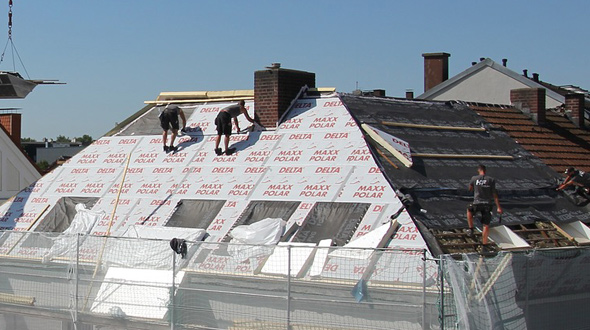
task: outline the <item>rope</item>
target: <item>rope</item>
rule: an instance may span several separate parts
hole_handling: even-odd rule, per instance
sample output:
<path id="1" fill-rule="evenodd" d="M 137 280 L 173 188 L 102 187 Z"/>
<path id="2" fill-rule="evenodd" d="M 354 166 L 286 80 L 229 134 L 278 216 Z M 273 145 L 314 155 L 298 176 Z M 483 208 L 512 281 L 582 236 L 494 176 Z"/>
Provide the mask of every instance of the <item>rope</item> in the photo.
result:
<path id="1" fill-rule="evenodd" d="M 13 41 L 12 36 L 12 25 L 13 27 L 12 18 L 13 14 L 12 10 L 13 4 L 13 0 L 9 0 L 8 24 L 8 39 L 1 55 L 0 56 L 0 64 L 3 62 L 8 45 L 10 42 L 11 48 L 13 67 L 13 71 L 16 72 L 16 65 L 15 60 L 17 56 L 18 57 L 20 64 L 23 68 L 28 79 L 30 79 L 28 72 Z M 15 54 L 16 52 L 16 56 L 15 58 Z"/>

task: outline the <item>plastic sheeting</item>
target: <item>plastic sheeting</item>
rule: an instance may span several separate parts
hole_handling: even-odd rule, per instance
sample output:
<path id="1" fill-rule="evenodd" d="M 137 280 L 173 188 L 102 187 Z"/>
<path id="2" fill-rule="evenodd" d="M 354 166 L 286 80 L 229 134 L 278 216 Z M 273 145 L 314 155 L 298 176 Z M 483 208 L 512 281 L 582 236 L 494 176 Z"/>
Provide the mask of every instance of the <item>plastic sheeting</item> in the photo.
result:
<path id="1" fill-rule="evenodd" d="M 49 251 L 43 256 L 43 262 L 47 262 L 56 257 L 64 255 L 70 252 L 76 253 L 79 247 L 84 241 L 87 236 L 92 230 L 99 219 L 103 216 L 103 212 L 96 212 L 86 209 L 85 204 L 80 203 L 75 206 L 76 214 L 68 228 L 61 234 L 53 240 L 53 244 Z M 78 237 L 76 234 L 82 234 Z"/>
<path id="2" fill-rule="evenodd" d="M 241 225 L 234 228 L 229 234 L 232 238 L 226 251 L 236 260 L 241 262 L 253 258 L 268 255 L 272 252 L 272 248 L 260 245 L 276 245 L 279 241 L 285 230 L 286 222 L 281 219 L 267 218 L 249 225 Z M 249 246 L 251 245 L 257 245 L 259 246 Z"/>
<path id="3" fill-rule="evenodd" d="M 35 231 L 42 232 L 64 232 L 72 226 L 73 220 L 81 209 L 85 212 L 93 207 L 98 198 L 94 197 L 62 197 L 55 205 L 43 218 L 43 219 L 35 229 Z"/>

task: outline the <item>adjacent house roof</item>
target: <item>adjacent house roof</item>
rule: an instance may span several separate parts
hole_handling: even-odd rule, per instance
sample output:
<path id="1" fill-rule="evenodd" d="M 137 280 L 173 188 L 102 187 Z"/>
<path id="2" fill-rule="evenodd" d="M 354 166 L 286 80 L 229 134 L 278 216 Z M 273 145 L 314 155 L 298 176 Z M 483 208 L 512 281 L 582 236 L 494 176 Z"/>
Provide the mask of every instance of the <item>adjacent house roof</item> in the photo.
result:
<path id="1" fill-rule="evenodd" d="M 459 100 L 485 103 L 496 104 L 510 104 L 509 95 L 509 91 L 513 89 L 530 87 L 531 88 L 545 88 L 545 86 L 487 58 L 445 81 L 439 84 L 417 97 L 418 99 L 435 100 Z M 547 106 L 552 107 L 564 103 L 564 97 L 555 91 L 548 89 L 546 94 L 547 98 Z"/>
<path id="2" fill-rule="evenodd" d="M 590 132 L 576 127 L 567 117 L 565 113 L 547 109 L 545 123 L 542 125 L 538 125 L 526 115 L 519 110 L 511 106 L 477 104 L 471 103 L 467 105 L 475 111 L 496 128 L 505 130 L 516 142 L 559 173 L 563 173 L 566 168 L 574 167 L 584 171 L 590 171 Z"/>
<path id="3" fill-rule="evenodd" d="M 453 100 L 491 104 L 510 104 L 510 90 L 521 88 L 544 88 L 546 92 L 546 102 L 547 108 L 557 108 L 565 102 L 565 95 L 572 93 L 585 94 L 585 118 L 590 120 L 590 99 L 588 91 L 576 86 L 570 85 L 559 86 L 525 76 L 487 58 L 479 62 L 447 80 L 426 91 L 417 97 L 419 99 L 444 101 Z"/>

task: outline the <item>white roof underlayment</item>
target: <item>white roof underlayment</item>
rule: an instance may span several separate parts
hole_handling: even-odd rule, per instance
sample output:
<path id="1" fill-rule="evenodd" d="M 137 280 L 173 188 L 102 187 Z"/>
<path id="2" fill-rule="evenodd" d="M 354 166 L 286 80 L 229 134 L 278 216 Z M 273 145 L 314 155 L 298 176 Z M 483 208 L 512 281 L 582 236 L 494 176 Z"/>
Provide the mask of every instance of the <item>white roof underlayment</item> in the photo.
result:
<path id="1" fill-rule="evenodd" d="M 189 134 L 178 138 L 179 150 L 174 155 L 162 152 L 162 135 L 102 137 L 66 163 L 18 194 L 14 200 L 0 207 L 1 227 L 19 230 L 34 229 L 42 220 L 44 211 L 51 208 L 60 198 L 68 196 L 99 198 L 91 210 L 104 212 L 104 217 L 93 227 L 92 234 L 103 235 L 107 233 L 112 213 L 114 217 L 110 232 L 120 232 L 130 225 L 141 225 L 149 228 L 164 226 L 175 210 L 177 202 L 188 199 L 199 200 L 224 200 L 225 204 L 207 229 L 209 243 L 221 241 L 231 229 L 250 201 L 300 201 L 299 206 L 287 221 L 287 228 L 294 223 L 301 224 L 316 202 L 337 202 L 370 203 L 370 206 L 351 239 L 353 241 L 389 221 L 389 217 L 401 208 L 402 204 L 375 162 L 359 128 L 337 95 L 302 99 L 296 101 L 283 122 L 276 130 L 258 131 L 232 135 L 230 144 L 238 147 L 238 152 L 230 156 L 216 156 L 214 152 L 215 129 L 214 120 L 220 109 L 236 102 L 222 102 L 203 104 L 180 104 L 181 108 L 193 111 L 188 120 Z M 403 211 L 397 219 L 399 228 L 387 247 L 423 249 L 427 246 L 407 212 Z M 202 260 L 203 268 L 224 271 L 236 268 L 228 255 Z M 11 255 L 41 256 L 44 251 L 32 251 L 24 246 L 13 249 Z M 253 101 L 246 101 L 248 112 L 253 116 Z M 120 189 L 127 158 L 130 157 L 125 179 Z M 240 127 L 245 128 L 250 123 L 240 117 Z M 0 253 L 6 253 L 11 246 L 1 246 Z M 119 202 L 114 213 L 115 201 L 120 190 Z M 325 267 L 323 272 L 329 272 L 336 267 Z M 96 253 L 90 248 L 83 253 Z"/>

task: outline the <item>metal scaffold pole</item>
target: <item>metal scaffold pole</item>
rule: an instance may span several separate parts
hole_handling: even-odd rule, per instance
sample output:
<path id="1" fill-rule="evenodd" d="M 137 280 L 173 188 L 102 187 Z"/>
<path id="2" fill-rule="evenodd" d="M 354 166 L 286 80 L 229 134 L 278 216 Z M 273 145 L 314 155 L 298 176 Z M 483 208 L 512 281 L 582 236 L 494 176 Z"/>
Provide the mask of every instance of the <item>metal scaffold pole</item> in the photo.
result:
<path id="1" fill-rule="evenodd" d="M 82 234 L 77 234 L 76 237 L 76 256 L 75 279 L 75 285 L 74 308 L 74 329 L 78 329 L 79 324 L 78 317 L 78 313 L 79 305 L 78 307 L 79 289 L 79 277 L 80 277 L 79 273 L 80 241 L 80 235 Z"/>
<path id="2" fill-rule="evenodd" d="M 444 297 L 444 264 L 444 259 L 440 256 L 439 262 L 439 266 L 440 286 L 440 313 L 439 317 L 440 321 L 440 330 L 444 330 L 445 326 L 445 318 Z"/>
<path id="3" fill-rule="evenodd" d="M 422 296 L 423 300 L 422 309 L 422 328 L 425 329 L 427 328 L 426 315 L 426 263 L 426 251 L 424 248 L 423 253 L 423 259 L 422 257 L 423 263 L 422 271 L 423 275 L 423 281 Z"/>
<path id="4" fill-rule="evenodd" d="M 291 328 L 290 315 L 291 317 L 291 262 L 292 260 L 291 247 L 289 244 L 287 247 L 288 256 L 287 279 L 287 330 L 290 330 Z"/>
<path id="5" fill-rule="evenodd" d="M 171 330 L 175 330 L 175 277 L 176 255 L 175 251 L 172 251 L 173 256 L 172 261 L 172 284 L 170 292 L 170 322 Z"/>

